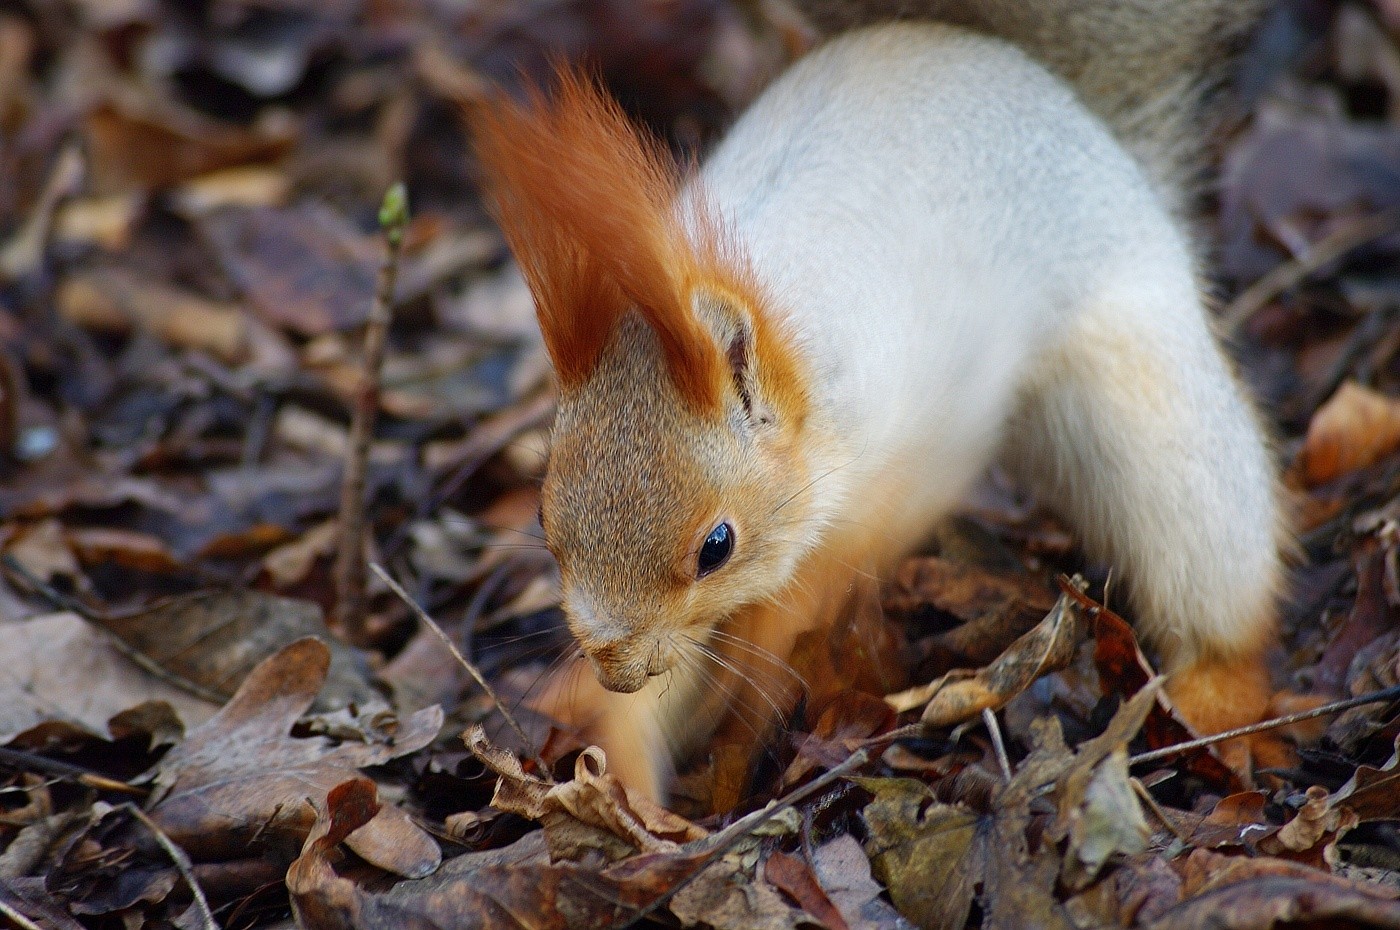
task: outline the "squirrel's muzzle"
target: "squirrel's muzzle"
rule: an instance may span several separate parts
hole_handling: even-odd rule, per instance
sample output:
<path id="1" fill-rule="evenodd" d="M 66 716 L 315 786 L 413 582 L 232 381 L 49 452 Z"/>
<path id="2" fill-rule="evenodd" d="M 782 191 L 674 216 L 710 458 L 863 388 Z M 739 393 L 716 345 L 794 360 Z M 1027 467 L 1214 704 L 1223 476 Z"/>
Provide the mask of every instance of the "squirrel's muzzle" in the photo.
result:
<path id="1" fill-rule="evenodd" d="M 590 650 L 584 650 L 600 683 L 608 690 L 621 693 L 633 693 L 641 689 L 652 676 L 660 674 L 669 668 L 669 662 L 664 661 L 656 649 L 646 649 L 644 655 L 638 656 L 640 650 L 626 647 L 621 644 L 613 644 Z M 648 662 L 647 655 L 652 658 Z"/>

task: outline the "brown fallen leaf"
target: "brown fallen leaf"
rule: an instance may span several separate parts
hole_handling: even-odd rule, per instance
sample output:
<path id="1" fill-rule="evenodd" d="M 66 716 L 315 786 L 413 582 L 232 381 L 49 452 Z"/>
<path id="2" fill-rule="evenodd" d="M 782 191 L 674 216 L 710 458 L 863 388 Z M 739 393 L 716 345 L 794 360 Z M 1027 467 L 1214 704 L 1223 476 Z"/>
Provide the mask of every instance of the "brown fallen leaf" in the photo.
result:
<path id="1" fill-rule="evenodd" d="M 374 240 L 363 235 L 338 214 L 321 205 L 307 204 L 284 208 L 227 208 L 199 218 L 196 224 L 212 246 L 226 274 L 268 322 L 304 336 L 314 336 L 363 324 L 368 311 L 379 254 Z"/>
<path id="2" fill-rule="evenodd" d="M 932 638 L 933 645 L 963 665 L 982 665 L 989 662 L 1018 637 L 1032 629 L 1055 605 L 1054 595 L 1037 576 L 993 571 L 978 564 L 934 557 L 906 560 L 900 567 L 882 606 L 895 617 L 913 620 L 931 609 L 944 612 L 962 621 L 958 626 Z"/>
<path id="3" fill-rule="evenodd" d="M 7 657 L 0 669 L 0 743 L 7 743 L 15 736 L 45 722 L 66 721 L 89 733 L 108 738 L 112 719 L 122 712 L 148 702 L 159 701 L 173 707 L 187 728 L 204 722 L 218 709 L 216 704 L 201 700 L 136 666 L 112 644 L 109 637 L 73 613 L 58 613 L 0 625 L 0 655 Z"/>
<path id="4" fill-rule="evenodd" d="M 812 868 L 803 859 L 775 850 L 764 863 L 764 878 L 797 902 L 804 912 L 815 918 L 829 930 L 851 930 L 844 917 L 836 907 L 819 882 Z"/>
<path id="5" fill-rule="evenodd" d="M 1353 381 L 1346 381 L 1313 416 L 1298 458 L 1297 466 L 1305 483 L 1310 486 L 1323 484 L 1349 472 L 1368 467 L 1400 448 L 1400 401 Z"/>
<path id="6" fill-rule="evenodd" d="M 7 555 L 19 562 L 30 575 L 39 580 L 51 584 L 58 580 L 80 591 L 87 591 L 91 584 L 82 571 L 69 537 L 61 523 L 55 519 L 45 519 L 25 528 L 5 543 L 4 549 Z"/>
<path id="7" fill-rule="evenodd" d="M 908 925 L 881 895 L 882 888 L 871 875 L 871 864 L 858 840 L 847 832 L 821 845 L 813 854 L 813 867 L 823 890 L 853 930 L 897 930 Z"/>
<path id="8" fill-rule="evenodd" d="M 1210 812 L 1189 830 L 1189 840 L 1192 846 L 1208 850 L 1247 846 L 1270 835 L 1276 828 L 1270 821 L 1265 811 L 1269 798 L 1262 791 L 1240 791 L 1224 797 L 1214 805 Z"/>
<path id="9" fill-rule="evenodd" d="M 205 118 L 194 111 L 165 101 L 156 102 L 139 99 L 132 95 L 119 95 L 92 110 L 85 121 L 84 132 L 91 160 L 94 191 L 100 194 L 122 193 L 134 189 L 161 188 L 224 167 L 280 157 L 295 142 L 295 130 L 285 122 L 267 122 L 251 130 Z"/>
<path id="10" fill-rule="evenodd" d="M 235 305 L 211 300 L 115 266 L 97 268 L 68 277 L 59 288 L 54 299 L 59 312 L 73 322 L 90 328 L 123 332 L 136 324 L 174 346 L 203 350 L 226 362 L 239 362 L 247 356 L 249 322 L 243 311 Z"/>
<path id="11" fill-rule="evenodd" d="M 109 527 L 80 527 L 69 529 L 66 534 L 70 546 L 80 562 L 88 566 L 114 564 L 140 571 L 155 573 L 176 573 L 185 567 L 162 540 L 149 534 Z"/>
<path id="12" fill-rule="evenodd" d="M 471 752 L 499 778 L 491 806 L 542 822 L 553 859 L 579 859 L 590 851 L 599 851 L 612 861 L 634 852 L 675 854 L 682 844 L 709 836 L 708 831 L 623 786 L 617 777 L 606 772 L 606 757 L 598 747 L 589 747 L 576 759 L 574 779 L 559 784 L 526 773 L 516 755 L 487 741 L 483 728 L 477 724 L 464 737 Z"/>
<path id="13" fill-rule="evenodd" d="M 928 786 L 914 779 L 863 779 L 854 779 L 863 788 L 876 796 L 862 814 L 870 834 L 865 846 L 877 878 L 887 887 L 898 911 L 924 930 L 957 930 L 965 925 L 988 856 L 992 819 L 962 806 L 937 803 Z"/>
<path id="14" fill-rule="evenodd" d="M 1333 808 L 1341 807 L 1353 813 L 1360 823 L 1382 820 L 1400 819 L 1400 738 L 1396 738 L 1395 749 L 1388 761 L 1379 767 L 1364 765 L 1358 767 L 1351 779 L 1328 798 L 1329 806 Z"/>
<path id="15" fill-rule="evenodd" d="M 1360 883 L 1333 880 L 1325 873 L 1315 872 L 1311 875 L 1270 874 L 1234 881 L 1186 900 L 1144 925 L 1144 930 L 1270 930 L 1283 926 L 1370 928 L 1400 928 L 1400 902 L 1376 896 Z"/>
<path id="16" fill-rule="evenodd" d="M 250 590 L 199 592 L 161 600 L 135 613 L 94 618 L 94 622 L 116 636 L 147 663 L 178 680 L 190 683 L 212 698 L 227 699 L 256 665 L 287 645 L 310 635 L 330 643 L 331 664 L 329 685 L 319 705 L 337 707 L 355 701 L 373 701 L 376 693 L 368 681 L 368 665 L 362 654 L 330 636 L 318 604 Z"/>
<path id="17" fill-rule="evenodd" d="M 308 930 L 398 930 L 429 927 L 441 930 L 571 930 L 575 928 L 604 928 L 620 925 L 695 868 L 688 862 L 679 870 L 670 868 L 671 860 L 656 856 L 638 857 L 608 869 L 549 860 L 542 831 L 535 831 L 507 847 L 453 857 L 427 879 L 400 882 L 383 894 L 374 893 L 335 872 L 335 846 L 349 841 L 382 811 L 372 782 L 361 777 L 338 786 L 328 793 L 326 808 L 287 874 L 287 885 L 299 926 Z"/>
<path id="18" fill-rule="evenodd" d="M 685 926 L 703 926 L 719 930 L 804 930 L 813 924 L 812 917 L 802 909 L 791 906 L 779 892 L 768 883 L 755 880 L 739 863 L 736 856 L 729 855 L 700 872 L 696 879 L 685 885 L 669 902 L 669 910 Z"/>
<path id="19" fill-rule="evenodd" d="M 326 678 L 331 654 L 319 640 L 307 638 L 292 643 L 256 666 L 224 708 L 175 747 L 144 777 L 155 784 L 151 817 L 198 861 L 241 857 L 290 843 L 299 845 L 315 822 L 322 793 L 355 776 L 358 768 L 381 764 L 427 745 L 439 731 L 443 717 L 440 707 L 427 708 L 405 719 L 363 728 L 364 742 L 336 742 L 323 738 L 292 739 L 290 728 L 310 707 Z M 420 877 L 433 871 L 441 860 L 438 845 L 399 808 L 388 804 L 346 841 L 359 855 L 375 865 L 400 875 Z"/>
<path id="20" fill-rule="evenodd" d="M 1326 789 L 1320 786 L 1310 786 L 1306 793 L 1307 799 L 1291 820 L 1265 841 L 1260 847 L 1266 852 L 1288 854 L 1298 858 L 1302 853 L 1315 852 L 1316 865 L 1323 865 L 1322 846 L 1329 846 L 1361 821 L 1355 810 L 1334 804 Z"/>
<path id="21" fill-rule="evenodd" d="M 1062 596 L 1047 616 L 1032 630 L 1019 638 L 992 663 L 975 672 L 956 670 L 927 685 L 887 696 L 889 704 L 901 713 L 925 704 L 921 722 L 929 728 L 958 724 L 971 719 L 987 709 L 1000 709 L 1042 676 L 1067 666 L 1087 628 L 1082 608 L 1068 596 Z"/>

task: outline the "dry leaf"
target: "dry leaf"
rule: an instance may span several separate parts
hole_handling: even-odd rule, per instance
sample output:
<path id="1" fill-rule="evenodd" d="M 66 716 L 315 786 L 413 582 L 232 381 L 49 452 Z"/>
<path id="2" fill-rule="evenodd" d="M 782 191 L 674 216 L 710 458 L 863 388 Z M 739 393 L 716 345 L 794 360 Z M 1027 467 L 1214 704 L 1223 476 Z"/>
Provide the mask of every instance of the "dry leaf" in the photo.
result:
<path id="1" fill-rule="evenodd" d="M 300 855 L 286 875 L 299 927 L 309 930 L 399 930 L 430 927 L 440 930 L 562 930 L 609 927 L 622 924 L 694 868 L 690 863 L 681 871 L 670 871 L 666 860 L 653 858 L 643 865 L 634 861 L 620 874 L 568 862 L 550 863 L 540 830 L 504 848 L 464 854 L 448 861 L 428 879 L 400 882 L 383 894 L 375 894 L 338 875 L 332 865 L 334 847 L 371 822 L 379 806 L 372 781 L 357 779 L 334 788 Z"/>
<path id="2" fill-rule="evenodd" d="M 74 323 L 96 329 L 123 330 L 136 323 L 174 346 L 203 350 L 226 362 L 237 362 L 246 358 L 248 347 L 248 319 L 237 305 L 213 301 L 163 283 L 139 276 L 119 267 L 103 267 L 68 277 L 55 295 L 55 302 L 61 314 Z"/>
<path id="3" fill-rule="evenodd" d="M 574 779 L 563 783 L 552 783 L 525 772 L 515 754 L 491 744 L 478 724 L 464 736 L 468 747 L 499 779 L 491 806 L 544 823 L 553 859 L 577 858 L 590 849 L 601 849 L 600 842 L 611 838 L 610 858 L 618 858 L 632 851 L 647 853 L 676 853 L 681 845 L 707 836 L 709 832 L 625 787 L 615 776 L 606 773 L 606 757 L 599 747 L 589 747 L 576 759 Z"/>
<path id="4" fill-rule="evenodd" d="M 310 638 L 296 641 L 256 666 L 226 706 L 177 746 L 148 774 L 156 788 L 150 813 L 163 829 L 198 860 L 247 856 L 266 844 L 301 842 L 314 823 L 321 794 L 355 776 L 357 768 L 381 764 L 427 745 L 441 728 L 442 710 L 434 706 L 393 724 L 380 740 L 336 743 L 321 737 L 299 739 L 289 736 L 292 725 L 308 710 L 325 680 L 331 657 L 323 643 Z M 363 858 L 397 874 L 416 877 L 431 873 L 441 859 L 437 844 L 398 808 L 388 804 L 346 841 Z M 386 730 L 382 725 L 364 731 Z"/>
<path id="5" fill-rule="evenodd" d="M 1346 381 L 1337 391 L 1312 417 L 1298 461 L 1304 481 L 1311 486 L 1323 484 L 1349 472 L 1370 466 L 1400 448 L 1400 401 L 1352 381 Z"/>
<path id="6" fill-rule="evenodd" d="M 7 743 L 16 735 L 46 721 L 62 720 L 105 738 L 109 735 L 109 722 L 122 711 L 153 701 L 162 701 L 175 709 L 187 728 L 205 722 L 217 709 L 217 705 L 197 698 L 138 667 L 114 646 L 108 636 L 74 614 L 60 613 L 0 625 L 0 654 L 7 658 L 0 666 L 0 743 Z"/>
<path id="7" fill-rule="evenodd" d="M 862 812 L 869 832 L 866 848 L 877 878 L 887 886 L 897 910 L 924 930 L 958 930 L 965 925 L 979 880 L 986 866 L 991 820 L 965 808 L 935 802 L 928 786 L 912 779 L 854 779 L 876 797 Z"/>
<path id="8" fill-rule="evenodd" d="M 214 248 L 225 272 L 268 323 L 308 337 L 363 324 L 368 313 L 380 251 L 376 242 L 363 235 L 338 214 L 321 205 L 307 204 L 285 208 L 227 208 L 197 219 L 197 223 Z"/>
<path id="9" fill-rule="evenodd" d="M 898 711 L 910 710 L 926 703 L 920 722 L 930 728 L 961 723 L 975 717 L 986 709 L 998 710 L 1042 676 L 1067 666 L 1086 629 L 1082 611 L 1078 603 L 1063 595 L 1048 615 L 1032 630 L 1019 638 L 991 664 L 973 673 L 955 671 L 925 686 L 890 695 L 885 699 Z"/>
<path id="10" fill-rule="evenodd" d="M 322 692 L 320 706 L 338 707 L 354 701 L 374 703 L 377 694 L 369 683 L 368 663 L 363 654 L 330 636 L 318 604 L 251 590 L 205 592 L 164 599 L 134 613 L 94 620 L 166 673 L 223 700 L 230 696 L 254 667 L 279 650 L 303 637 L 318 637 L 329 643 L 331 658 L 329 686 Z"/>

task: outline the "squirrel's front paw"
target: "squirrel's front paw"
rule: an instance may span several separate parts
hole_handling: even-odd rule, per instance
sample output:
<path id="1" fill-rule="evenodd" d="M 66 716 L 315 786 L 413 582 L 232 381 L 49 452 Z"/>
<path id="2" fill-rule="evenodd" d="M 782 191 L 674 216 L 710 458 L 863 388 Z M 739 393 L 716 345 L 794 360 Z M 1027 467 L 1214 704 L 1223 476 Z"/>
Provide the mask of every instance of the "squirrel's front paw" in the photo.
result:
<path id="1" fill-rule="evenodd" d="M 1301 696 L 1274 692 L 1267 664 L 1262 653 L 1229 659 L 1201 659 L 1176 669 L 1167 680 L 1166 692 L 1176 711 L 1197 734 L 1205 736 L 1256 723 L 1273 716 L 1283 699 L 1310 700 Z M 1283 732 L 1271 730 L 1219 743 L 1216 748 L 1225 762 L 1249 783 L 1254 772 L 1263 769 L 1288 769 L 1297 763 L 1296 749 Z"/>

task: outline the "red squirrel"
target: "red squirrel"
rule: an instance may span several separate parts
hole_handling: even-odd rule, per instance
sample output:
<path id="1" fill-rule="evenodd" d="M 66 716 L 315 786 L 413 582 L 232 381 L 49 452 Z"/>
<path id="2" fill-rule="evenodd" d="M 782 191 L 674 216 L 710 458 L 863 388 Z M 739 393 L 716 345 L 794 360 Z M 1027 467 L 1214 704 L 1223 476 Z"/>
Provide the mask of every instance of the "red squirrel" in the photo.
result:
<path id="1" fill-rule="evenodd" d="M 838 614 L 858 572 L 883 571 L 917 544 L 997 460 L 1070 521 L 1087 551 L 1125 579 L 1139 630 L 1160 654 L 1174 706 L 1200 731 L 1215 732 L 1262 719 L 1273 695 L 1264 654 L 1274 642 L 1284 531 L 1273 463 L 1258 418 L 1212 334 L 1186 219 L 1208 74 L 1257 10 L 1245 0 L 845 0 L 808 0 L 807 11 L 836 35 L 793 65 L 754 102 L 694 173 L 687 175 L 590 80 L 563 68 L 551 93 L 485 105 L 471 117 L 491 203 L 532 293 L 561 394 L 542 494 L 542 527 L 559 566 L 566 621 L 594 675 L 562 676 L 544 706 L 584 729 L 628 786 L 664 798 L 677 756 L 707 737 L 708 662 L 721 661 L 742 679 L 789 655 L 797 636 Z M 888 7 L 943 19 L 878 23 Z"/>

